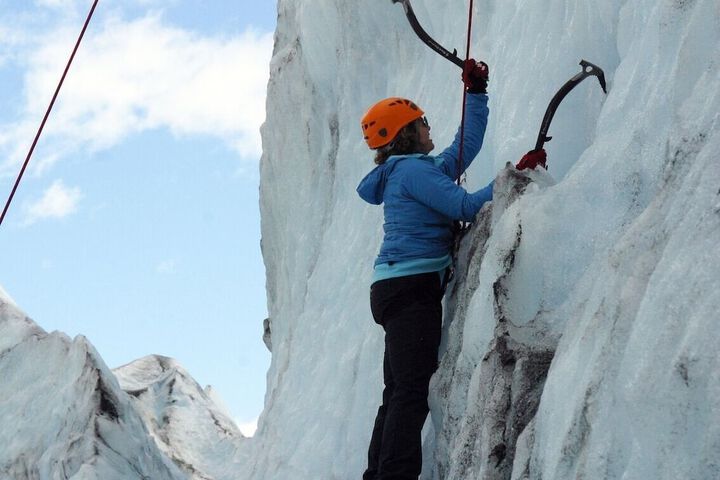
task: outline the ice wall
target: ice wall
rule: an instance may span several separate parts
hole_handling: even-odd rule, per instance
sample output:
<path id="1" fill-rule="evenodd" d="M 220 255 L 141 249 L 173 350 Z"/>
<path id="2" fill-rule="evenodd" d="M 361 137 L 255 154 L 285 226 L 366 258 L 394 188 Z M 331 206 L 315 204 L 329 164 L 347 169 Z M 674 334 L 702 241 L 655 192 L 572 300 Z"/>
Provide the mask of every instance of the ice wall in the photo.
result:
<path id="1" fill-rule="evenodd" d="M 591 78 L 569 95 L 554 118 L 548 150 L 552 180 L 542 176 L 529 183 L 504 169 L 498 196 L 464 241 L 460 279 L 448 295 L 442 364 L 432 384 L 433 421 L 426 426 L 424 479 L 719 478 L 720 436 L 717 320 L 720 309 L 720 260 L 716 253 L 720 232 L 720 133 L 720 7 L 716 0 L 644 0 L 593 2 L 566 0 L 510 2 L 476 1 L 472 54 L 491 64 L 490 122 L 483 150 L 468 173 L 468 189 L 479 187 L 533 146 L 546 104 L 558 88 L 577 71 L 581 57 L 603 67 L 610 87 L 606 97 Z M 359 117 L 377 99 L 393 95 L 414 98 L 427 112 L 436 146 L 448 144 L 458 123 L 461 91 L 458 69 L 427 49 L 412 33 L 400 7 L 387 2 L 357 2 L 346 0 L 280 0 L 261 164 L 262 247 L 266 265 L 272 351 L 265 410 L 249 450 L 251 459 L 239 478 L 266 479 L 308 478 L 335 479 L 359 478 L 381 389 L 382 331 L 371 320 L 367 298 L 372 263 L 381 239 L 382 210 L 364 204 L 355 194 L 356 184 L 373 165 L 358 130 Z M 412 3 L 423 26 L 449 48 L 463 46 L 467 6 L 416 0 Z"/>

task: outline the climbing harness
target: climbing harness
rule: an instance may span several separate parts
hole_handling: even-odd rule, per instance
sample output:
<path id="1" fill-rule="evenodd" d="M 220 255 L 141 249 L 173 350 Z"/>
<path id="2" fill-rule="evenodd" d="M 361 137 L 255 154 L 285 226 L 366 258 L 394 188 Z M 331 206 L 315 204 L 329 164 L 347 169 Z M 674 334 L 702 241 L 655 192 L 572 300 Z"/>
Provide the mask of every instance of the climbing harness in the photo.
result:
<path id="1" fill-rule="evenodd" d="M 534 150 L 536 151 L 542 149 L 544 144 L 552 139 L 552 137 L 547 136 L 550 124 L 559 105 L 568 93 L 586 78 L 590 76 L 596 76 L 604 93 L 607 94 L 605 78 L 603 70 L 599 67 L 582 59 L 579 64 L 582 66 L 583 70 L 574 76 L 563 85 L 554 96 L 551 101 L 546 110 L 537 139 Z"/>
<path id="2" fill-rule="evenodd" d="M 95 0 L 87 17 L 61 78 L 46 112 L 38 130 L 27 155 L 23 165 L 10 194 L 0 217 L 0 226 L 4 219 L 15 194 L 35 148 L 59 93 L 80 44 L 95 10 L 99 0 Z"/>

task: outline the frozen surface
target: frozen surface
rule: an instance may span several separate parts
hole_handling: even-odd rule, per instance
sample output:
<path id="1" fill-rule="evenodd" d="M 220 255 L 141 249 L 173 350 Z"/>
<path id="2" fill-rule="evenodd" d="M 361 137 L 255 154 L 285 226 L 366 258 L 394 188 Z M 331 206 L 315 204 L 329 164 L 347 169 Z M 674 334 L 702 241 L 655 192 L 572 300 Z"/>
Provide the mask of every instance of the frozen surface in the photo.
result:
<path id="1" fill-rule="evenodd" d="M 179 480 L 188 478 L 160 451 L 150 437 L 141 419 L 111 373 L 92 346 L 82 336 L 72 340 L 60 332 L 46 333 L 17 309 L 4 295 L 0 294 L 0 434 L 0 478 L 18 480 L 67 478 L 77 480 L 103 479 L 112 480 L 151 478 L 161 480 Z"/>
<path id="2" fill-rule="evenodd" d="M 200 387 L 183 367 L 171 358 L 153 355 L 135 361 L 113 371 L 117 377 L 123 390 L 131 396 L 134 404 L 161 450 L 177 464 L 194 480 L 233 478 L 238 460 L 237 455 L 243 438 L 238 428 L 228 415 L 218 406 L 205 389 Z"/>
<path id="3" fill-rule="evenodd" d="M 0 433 L 0 479 L 25 480 L 65 479 L 82 480 L 211 480 L 237 479 L 238 463 L 243 462 L 242 447 L 243 438 L 235 424 L 177 362 L 166 357 L 148 356 L 111 372 L 87 339 L 81 336 L 71 339 L 60 332 L 46 333 L 12 303 L 4 292 L 0 290 Z"/>
<path id="4" fill-rule="evenodd" d="M 720 59 L 720 7 L 715 0 L 640 0 L 596 2 L 553 0 L 546 2 L 477 1 L 472 54 L 491 64 L 490 122 L 483 150 L 468 173 L 468 189 L 478 188 L 501 171 L 495 203 L 481 214 L 463 244 L 459 280 L 448 295 L 441 367 L 432 382 L 432 421 L 426 425 L 424 479 L 720 478 L 720 435 L 717 321 L 720 310 L 720 174 Z M 381 2 L 280 0 L 261 164 L 262 243 L 267 273 L 272 353 L 265 410 L 249 448 L 250 462 L 240 478 L 263 479 L 307 478 L 336 479 L 359 478 L 381 389 L 382 331 L 372 322 L 367 301 L 371 266 L 381 238 L 382 209 L 366 205 L 356 196 L 355 186 L 373 164 L 359 132 L 358 118 L 378 98 L 395 95 L 413 98 L 427 111 L 436 145 L 447 145 L 458 123 L 461 91 L 458 70 L 417 41 L 399 6 Z M 563 101 L 550 130 L 550 174 L 515 175 L 503 168 L 533 146 L 545 108 L 555 91 L 578 70 L 581 57 L 604 68 L 610 93 L 605 97 L 593 77 L 579 86 Z M 417 0 L 412 3 L 423 26 L 448 48 L 464 45 L 465 10 Z"/>
<path id="5" fill-rule="evenodd" d="M 423 480 L 720 479 L 720 362 L 718 358 L 720 307 L 720 125 L 720 6 L 716 0 L 640 0 L 515 2 L 477 1 L 473 54 L 491 64 L 490 122 L 483 150 L 469 171 L 467 187 L 474 190 L 496 177 L 495 200 L 482 210 L 461 245 L 456 280 L 448 290 L 440 366 L 431 383 L 431 418 L 425 426 Z M 172 359 L 152 355 L 110 372 L 87 340 L 43 331 L 0 291 L 0 479 L 343 480 L 360 478 L 381 389 L 382 330 L 371 321 L 368 298 L 372 263 L 381 239 L 382 211 L 359 200 L 354 187 L 372 166 L 357 120 L 379 98 L 396 95 L 415 99 L 427 112 L 436 146 L 449 144 L 460 117 L 460 71 L 418 42 L 397 4 L 343 0 L 280 0 L 261 161 L 262 248 L 266 265 L 269 312 L 264 339 L 272 354 L 264 411 L 254 438 L 244 439 L 211 392 L 202 388 Z M 592 77 L 575 89 L 560 106 L 550 131 L 549 172 L 516 172 L 510 164 L 532 147 L 547 103 L 560 86 L 578 71 L 581 57 L 604 68 L 610 92 L 605 97 Z M 428 31 L 449 48 L 462 45 L 466 12 L 425 0 L 414 0 L 415 11 Z"/>

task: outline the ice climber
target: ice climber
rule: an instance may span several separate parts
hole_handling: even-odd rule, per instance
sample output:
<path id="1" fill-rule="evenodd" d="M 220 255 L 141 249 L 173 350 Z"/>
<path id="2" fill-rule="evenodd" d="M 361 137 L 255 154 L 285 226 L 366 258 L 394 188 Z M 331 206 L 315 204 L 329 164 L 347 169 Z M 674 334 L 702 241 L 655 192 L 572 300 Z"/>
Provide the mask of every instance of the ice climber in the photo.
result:
<path id="1" fill-rule="evenodd" d="M 460 145 L 459 130 L 452 144 L 437 156 L 428 155 L 434 148 L 429 125 L 422 109 L 410 100 L 395 97 L 382 100 L 371 107 L 360 121 L 364 137 L 370 149 L 374 150 L 376 167 L 361 182 L 357 190 L 364 200 L 375 205 L 384 204 L 384 239 L 374 266 L 370 297 L 372 317 L 385 330 L 385 348 L 383 364 L 384 388 L 381 405 L 378 410 L 368 452 L 368 465 L 362 480 L 418 479 L 422 467 L 421 431 L 429 410 L 427 401 L 430 379 L 437 367 L 442 321 L 442 300 L 447 272 L 452 263 L 451 252 L 453 241 L 452 225 L 454 220 L 472 221 L 484 203 L 493 199 L 493 182 L 474 193 L 469 193 L 453 181 L 461 172 L 456 172 Z M 467 88 L 462 171 L 466 170 L 481 148 L 488 118 L 487 96 L 488 66 L 470 59 L 465 62 L 463 80 Z M 527 153 L 517 165 L 519 169 L 545 165 L 545 151 Z"/>

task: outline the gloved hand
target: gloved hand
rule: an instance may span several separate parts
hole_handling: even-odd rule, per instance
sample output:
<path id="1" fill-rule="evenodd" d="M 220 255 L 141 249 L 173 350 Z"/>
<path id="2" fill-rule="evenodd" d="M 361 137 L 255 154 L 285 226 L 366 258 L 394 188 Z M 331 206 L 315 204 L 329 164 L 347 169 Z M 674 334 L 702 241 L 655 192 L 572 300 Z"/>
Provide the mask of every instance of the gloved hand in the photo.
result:
<path id="1" fill-rule="evenodd" d="M 517 164 L 516 167 L 517 170 L 531 169 L 535 169 L 539 165 L 546 169 L 547 169 L 546 163 L 547 155 L 544 149 L 538 150 L 533 150 L 525 154 Z"/>
<path id="2" fill-rule="evenodd" d="M 466 60 L 465 59 L 462 76 L 462 79 L 469 93 L 487 93 L 487 86 L 489 78 L 489 68 L 487 64 L 483 62 L 477 62 L 471 58 Z"/>

